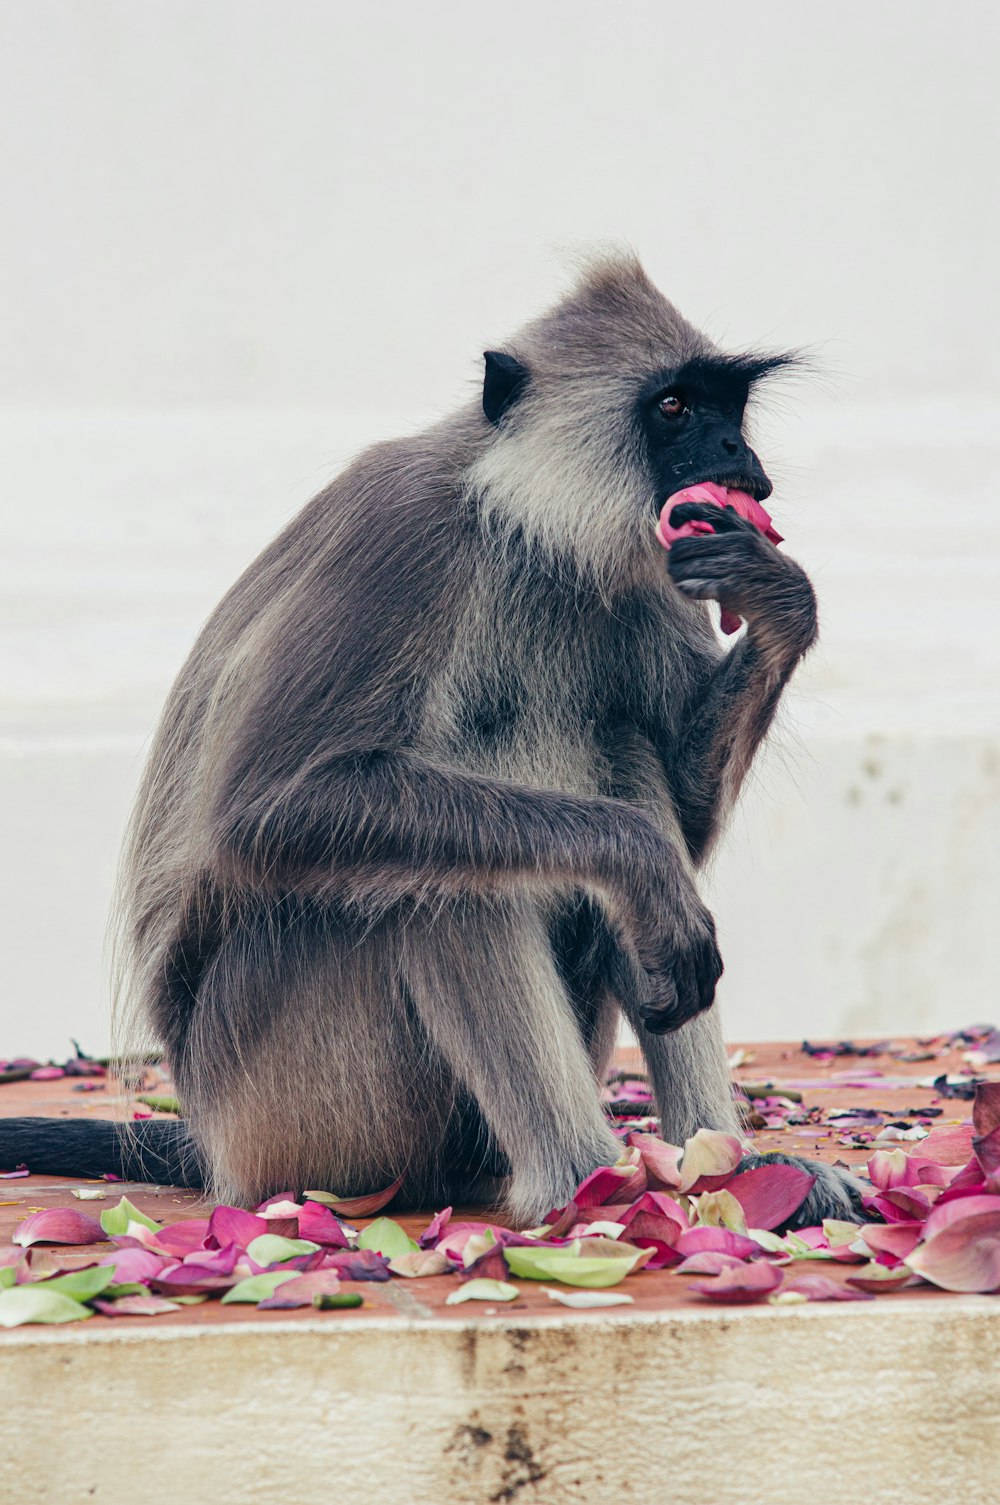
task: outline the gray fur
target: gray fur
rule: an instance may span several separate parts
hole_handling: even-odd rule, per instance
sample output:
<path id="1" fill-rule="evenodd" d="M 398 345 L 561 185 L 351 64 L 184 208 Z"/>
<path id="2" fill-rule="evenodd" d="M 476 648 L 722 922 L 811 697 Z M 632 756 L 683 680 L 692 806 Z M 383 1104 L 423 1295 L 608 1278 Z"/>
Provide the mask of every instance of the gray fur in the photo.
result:
<path id="1" fill-rule="evenodd" d="M 597 1102 L 620 1008 L 639 1026 L 667 1135 L 680 1140 L 701 1124 L 737 1128 L 716 1009 L 662 1035 L 643 1031 L 642 1004 L 675 1007 L 683 976 L 715 976 L 714 930 L 694 882 L 810 633 L 752 598 L 750 634 L 725 656 L 701 600 L 671 579 L 654 531 L 656 499 L 626 412 L 649 373 L 713 349 L 626 258 L 599 263 L 557 308 L 522 331 L 509 348 L 532 372 L 527 392 L 494 429 L 476 403 L 418 437 L 372 448 L 312 501 L 237 582 L 207 623 L 167 702 L 130 828 L 122 873 L 118 991 L 120 1035 L 132 1049 L 155 1040 L 167 1050 L 195 1144 L 215 1195 L 251 1205 L 270 1192 L 318 1185 L 357 1194 L 405 1174 L 407 1199 L 504 1197 L 513 1215 L 532 1223 L 619 1150 Z M 797 568 L 767 545 L 759 568 L 763 594 L 778 598 Z"/>

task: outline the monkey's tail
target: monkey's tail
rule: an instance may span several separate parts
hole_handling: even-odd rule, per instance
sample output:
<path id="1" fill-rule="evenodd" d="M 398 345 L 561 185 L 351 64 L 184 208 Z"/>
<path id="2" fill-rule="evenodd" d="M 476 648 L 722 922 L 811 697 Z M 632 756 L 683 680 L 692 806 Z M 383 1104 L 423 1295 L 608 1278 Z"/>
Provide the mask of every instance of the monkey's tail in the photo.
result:
<path id="1" fill-rule="evenodd" d="M 34 1173 L 79 1178 L 99 1178 L 109 1174 L 125 1181 L 139 1181 L 200 1189 L 203 1185 L 203 1173 L 193 1144 L 183 1122 L 151 1119 L 123 1125 L 111 1121 L 25 1117 L 21 1118 L 0 1118 L 0 1166 L 12 1168 L 24 1164 Z"/>

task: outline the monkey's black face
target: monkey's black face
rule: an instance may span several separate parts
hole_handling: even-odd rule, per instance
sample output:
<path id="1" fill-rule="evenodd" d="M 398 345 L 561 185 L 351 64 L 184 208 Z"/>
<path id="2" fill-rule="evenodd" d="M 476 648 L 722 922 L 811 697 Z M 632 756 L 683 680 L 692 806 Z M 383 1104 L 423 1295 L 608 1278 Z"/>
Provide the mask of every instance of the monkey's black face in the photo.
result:
<path id="1" fill-rule="evenodd" d="M 752 383 L 774 366 L 770 358 L 723 357 L 694 360 L 675 370 L 662 372 L 646 387 L 640 399 L 639 413 L 654 484 L 655 505 L 658 510 L 667 496 L 689 485 L 709 481 L 746 492 L 761 502 L 771 494 L 772 486 L 759 460 L 744 438 L 742 425 Z"/>

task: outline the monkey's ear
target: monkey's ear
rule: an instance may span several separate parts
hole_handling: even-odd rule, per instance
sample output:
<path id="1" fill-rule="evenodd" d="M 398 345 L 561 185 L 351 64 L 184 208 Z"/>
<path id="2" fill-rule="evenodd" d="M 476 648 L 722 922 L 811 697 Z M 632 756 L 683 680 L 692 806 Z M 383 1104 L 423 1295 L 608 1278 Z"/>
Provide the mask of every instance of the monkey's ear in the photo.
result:
<path id="1" fill-rule="evenodd" d="M 483 392 L 483 410 L 490 423 L 496 426 L 502 416 L 521 394 L 529 378 L 529 370 L 513 357 L 503 352 L 484 351 L 485 369 Z"/>

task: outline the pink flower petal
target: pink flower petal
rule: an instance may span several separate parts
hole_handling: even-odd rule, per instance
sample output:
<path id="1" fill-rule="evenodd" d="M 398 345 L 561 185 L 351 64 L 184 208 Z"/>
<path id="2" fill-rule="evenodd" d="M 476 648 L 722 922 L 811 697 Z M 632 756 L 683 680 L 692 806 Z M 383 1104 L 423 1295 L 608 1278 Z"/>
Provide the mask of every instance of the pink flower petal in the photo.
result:
<path id="1" fill-rule="evenodd" d="M 449 1273 L 453 1268 L 452 1262 L 443 1254 L 434 1249 L 425 1249 L 417 1251 L 413 1251 L 396 1256 L 390 1260 L 390 1268 L 393 1274 L 400 1275 L 409 1278 L 417 1278 Z M 506 1277 L 506 1265 L 503 1265 L 504 1275 L 499 1278 Z"/>
<path id="2" fill-rule="evenodd" d="M 66 1073 L 63 1068 L 49 1065 L 40 1067 L 30 1073 L 30 1079 L 34 1081 L 45 1081 L 58 1079 L 64 1077 Z"/>
<path id="3" fill-rule="evenodd" d="M 326 1207 L 311 1201 L 306 1201 L 298 1217 L 298 1237 L 329 1247 L 344 1248 L 349 1247 L 350 1241 L 342 1224 L 336 1216 Z"/>
<path id="4" fill-rule="evenodd" d="M 558 1215 L 548 1225 L 547 1240 L 565 1236 L 578 1219 L 584 1222 L 592 1220 L 618 1220 L 612 1217 L 615 1210 L 607 1204 L 591 1209 L 586 1209 L 581 1213 L 575 1200 L 571 1200 L 563 1209 L 557 1211 Z"/>
<path id="5" fill-rule="evenodd" d="M 787 1220 L 802 1204 L 815 1184 L 815 1176 L 798 1167 L 782 1164 L 760 1166 L 733 1176 L 726 1184 L 726 1189 L 740 1202 L 748 1227 L 770 1231 Z"/>
<path id="6" fill-rule="evenodd" d="M 934 1237 L 945 1229 L 970 1218 L 992 1214 L 1000 1214 L 1000 1196 L 989 1194 L 958 1198 L 943 1204 L 936 1205 L 923 1226 L 923 1237 L 925 1241 Z M 867 1229 L 864 1236 L 867 1242 Z"/>
<path id="7" fill-rule="evenodd" d="M 31 1174 L 27 1165 L 21 1164 L 11 1171 L 0 1172 L 0 1179 L 16 1179 L 28 1177 Z"/>
<path id="8" fill-rule="evenodd" d="M 748 1259 L 759 1253 L 760 1247 L 755 1241 L 726 1228 L 710 1227 L 695 1227 L 682 1232 L 677 1239 L 675 1246 L 678 1253 L 684 1258 L 697 1253 L 712 1251 L 728 1254 L 740 1259 Z"/>
<path id="9" fill-rule="evenodd" d="M 632 1204 L 622 1210 L 614 1220 L 621 1222 L 628 1228 L 644 1215 L 650 1215 L 664 1219 L 675 1224 L 679 1232 L 686 1230 L 689 1225 L 687 1214 L 679 1202 L 666 1193 L 655 1191 L 647 1191 Z"/>
<path id="10" fill-rule="evenodd" d="M 178 1221 L 160 1228 L 152 1237 L 152 1246 L 162 1248 L 175 1257 L 181 1257 L 203 1247 L 210 1228 L 210 1220 L 197 1218 Z"/>
<path id="11" fill-rule="evenodd" d="M 504 1256 L 504 1247 L 499 1243 L 484 1251 L 467 1265 L 462 1261 L 457 1272 L 461 1280 L 484 1278 L 504 1281 L 508 1279 L 510 1272 Z M 423 1252 L 427 1254 L 434 1253 L 441 1254 L 440 1250 Z M 538 1247 L 546 1247 L 539 1240 Z M 534 1245 L 536 1241 L 528 1241 Z"/>
<path id="12" fill-rule="evenodd" d="M 445 1230 L 450 1221 L 453 1209 L 449 1206 L 434 1215 L 424 1232 L 419 1236 L 417 1241 L 422 1248 L 434 1246 L 443 1236 Z"/>
<path id="13" fill-rule="evenodd" d="M 631 1207 L 625 1209 L 613 1220 L 623 1223 L 625 1230 L 621 1238 L 637 1247 L 651 1249 L 655 1254 L 648 1267 L 658 1269 L 678 1262 L 681 1257 L 676 1248 L 679 1236 L 688 1229 L 687 1217 L 678 1203 L 664 1193 L 648 1191 Z"/>
<path id="14" fill-rule="evenodd" d="M 805 1295 L 808 1301 L 853 1301 L 871 1299 L 870 1293 L 860 1289 L 854 1289 L 823 1274 L 802 1273 L 783 1285 L 783 1293 L 788 1292 Z"/>
<path id="15" fill-rule="evenodd" d="M 991 1185 L 996 1185 L 1000 1176 L 1000 1125 L 987 1135 L 975 1137 L 973 1141 L 974 1157 Z"/>
<path id="16" fill-rule="evenodd" d="M 902 1261 L 912 1251 L 923 1236 L 923 1225 L 918 1222 L 883 1224 L 867 1224 L 862 1227 L 859 1236 L 867 1247 L 877 1254 L 886 1254 L 896 1261 Z"/>
<path id="17" fill-rule="evenodd" d="M 186 1254 L 181 1262 L 186 1270 L 197 1270 L 199 1274 L 230 1275 L 244 1251 L 234 1242 L 215 1250 L 198 1249 Z"/>
<path id="18" fill-rule="evenodd" d="M 310 1191 L 306 1196 L 319 1201 L 333 1210 L 338 1217 L 368 1217 L 384 1208 L 398 1192 L 402 1186 L 405 1178 L 405 1173 L 388 1187 L 381 1191 L 362 1196 L 341 1198 L 325 1192 L 318 1197 Z"/>
<path id="19" fill-rule="evenodd" d="M 691 1190 L 703 1178 L 713 1178 L 729 1176 L 735 1171 L 743 1156 L 742 1143 L 735 1136 L 708 1129 L 700 1129 L 685 1144 L 680 1169 L 679 1189 L 685 1192 Z"/>
<path id="20" fill-rule="evenodd" d="M 258 1303 L 258 1310 L 287 1309 L 311 1305 L 314 1295 L 334 1295 L 340 1290 L 340 1281 L 336 1270 L 324 1268 L 300 1275 L 277 1286 L 272 1295 Z"/>
<path id="21" fill-rule="evenodd" d="M 75 1244 L 87 1244 L 106 1241 L 106 1236 L 97 1220 L 73 1209 L 53 1208 L 34 1213 L 19 1223 L 12 1236 L 13 1243 L 25 1247 L 38 1243 Z"/>
<path id="22" fill-rule="evenodd" d="M 694 1284 L 689 1288 L 712 1300 L 737 1303 L 756 1300 L 773 1292 L 782 1284 L 783 1276 L 781 1270 L 765 1261 L 723 1269 L 709 1284 Z"/>
<path id="23" fill-rule="evenodd" d="M 637 1164 L 626 1167 L 618 1166 L 600 1167 L 585 1178 L 572 1197 L 580 1210 L 623 1199 L 623 1194 L 627 1196 L 633 1192 L 637 1197 L 645 1189 L 646 1179 L 644 1168 L 636 1153 Z M 547 1222 L 555 1219 L 547 1218 Z"/>
<path id="24" fill-rule="evenodd" d="M 864 1199 L 867 1206 L 873 1207 L 889 1222 L 901 1222 L 922 1221 L 930 1212 L 931 1202 L 925 1193 L 916 1188 L 905 1189 L 897 1188 Z"/>
<path id="25" fill-rule="evenodd" d="M 879 1264 L 870 1264 L 847 1277 L 847 1283 L 853 1288 L 876 1295 L 896 1291 L 912 1283 L 916 1283 L 904 1265 L 891 1270 Z"/>
<path id="26" fill-rule="evenodd" d="M 691 1255 L 675 1268 L 674 1273 L 678 1275 L 717 1275 L 725 1269 L 743 1265 L 744 1261 L 734 1256 L 715 1251 L 707 1250 L 700 1253 Z"/>
<path id="27" fill-rule="evenodd" d="M 168 1265 L 157 1275 L 151 1278 L 148 1284 L 153 1291 L 168 1296 L 210 1294 L 226 1290 L 237 1282 L 239 1275 L 214 1275 L 179 1263 L 172 1267 Z"/>
<path id="28" fill-rule="evenodd" d="M 627 1136 L 626 1142 L 630 1148 L 638 1149 L 646 1170 L 648 1185 L 654 1189 L 661 1187 L 671 1190 L 679 1187 L 681 1179 L 679 1166 L 683 1151 L 680 1147 L 669 1144 L 653 1134 L 633 1132 Z"/>
<path id="29" fill-rule="evenodd" d="M 699 518 L 674 528 L 669 521 L 673 508 L 681 502 L 692 501 L 733 508 L 775 544 L 783 542 L 782 536 L 774 529 L 771 517 L 761 505 L 747 493 L 708 482 L 687 487 L 669 497 L 660 514 L 656 530 L 657 539 L 668 550 L 677 538 L 703 535 L 714 531 L 710 523 Z M 720 623 L 723 632 L 730 634 L 738 630 L 742 620 L 733 612 L 722 609 Z"/>
<path id="30" fill-rule="evenodd" d="M 159 1296 L 134 1294 L 112 1299 L 95 1299 L 91 1304 L 103 1315 L 110 1317 L 135 1316 L 154 1316 L 178 1311 L 183 1309 L 176 1303 Z"/>
<path id="31" fill-rule="evenodd" d="M 209 1218 L 205 1242 L 208 1247 L 222 1247 L 234 1243 L 244 1250 L 253 1239 L 274 1230 L 266 1218 L 239 1208 L 221 1204 L 214 1208 Z"/>
<path id="32" fill-rule="evenodd" d="M 977 1292 L 986 1293 L 1000 1289 L 1000 1210 L 968 1217 L 945 1228 L 914 1250 L 905 1263 L 909 1269 L 931 1283 L 946 1290 L 969 1293 Z"/>
<path id="33" fill-rule="evenodd" d="M 977 1087 L 973 1109 L 973 1123 L 976 1136 L 981 1138 L 989 1135 L 992 1131 L 1000 1126 L 1000 1081 L 982 1083 Z"/>
<path id="34" fill-rule="evenodd" d="M 371 1250 L 347 1250 L 323 1254 L 322 1269 L 331 1269 L 337 1271 L 342 1279 L 356 1281 L 372 1281 L 383 1282 L 391 1279 L 388 1261 L 383 1255 Z"/>
<path id="35" fill-rule="evenodd" d="M 955 1167 L 965 1165 L 972 1154 L 973 1129 L 971 1125 L 936 1125 L 920 1143 L 914 1153 L 922 1160 L 932 1161 L 942 1166 Z"/>
<path id="36" fill-rule="evenodd" d="M 301 1209 L 301 1205 L 290 1191 L 273 1195 L 257 1206 L 256 1211 L 260 1216 L 295 1217 Z"/>
<path id="37" fill-rule="evenodd" d="M 115 1271 L 115 1280 L 117 1284 L 146 1283 L 158 1274 L 168 1263 L 166 1258 L 151 1251 L 139 1248 L 119 1249 L 101 1258 L 98 1263 L 105 1266 L 113 1266 Z"/>

